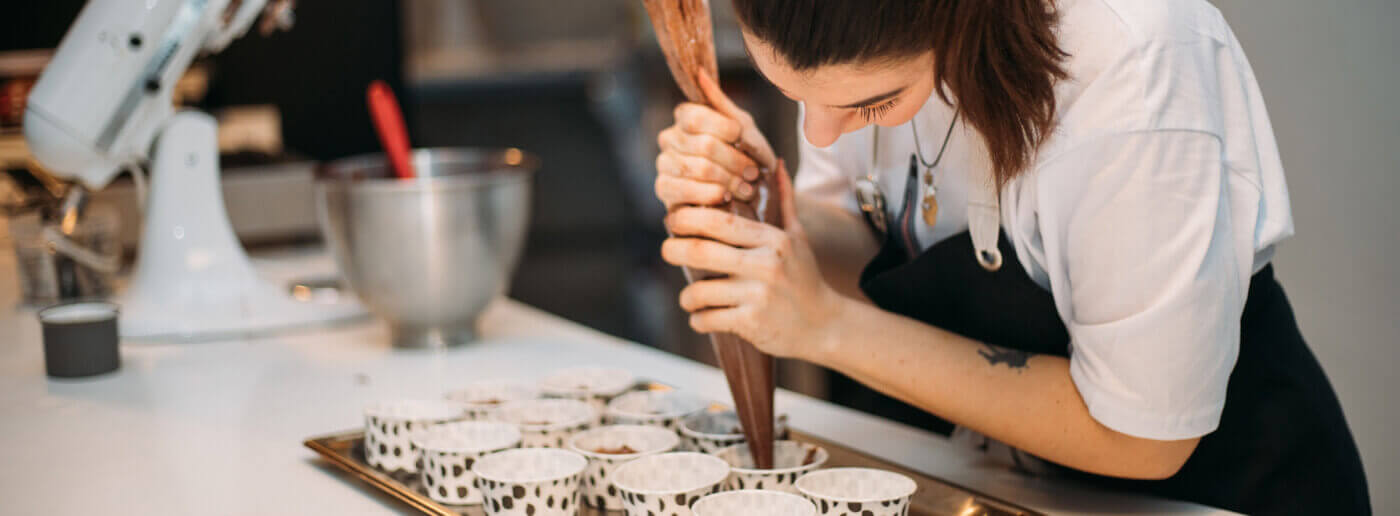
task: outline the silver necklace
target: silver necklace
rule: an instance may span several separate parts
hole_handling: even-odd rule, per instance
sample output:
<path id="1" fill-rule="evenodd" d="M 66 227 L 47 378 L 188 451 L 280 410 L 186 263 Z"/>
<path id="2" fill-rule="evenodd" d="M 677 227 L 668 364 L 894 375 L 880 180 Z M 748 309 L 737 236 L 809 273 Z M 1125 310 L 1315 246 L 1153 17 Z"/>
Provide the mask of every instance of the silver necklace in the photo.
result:
<path id="1" fill-rule="evenodd" d="M 949 126 L 937 154 L 932 162 L 925 159 L 923 155 L 915 121 L 911 119 L 910 124 L 913 135 L 916 154 L 919 164 L 923 166 L 922 183 L 926 191 L 922 197 L 921 210 L 924 221 L 927 226 L 932 227 L 936 224 L 938 211 L 937 192 L 937 177 L 934 173 L 934 168 L 940 163 L 950 141 L 953 130 L 956 126 L 958 119 L 959 111 L 955 110 L 952 121 Z"/>

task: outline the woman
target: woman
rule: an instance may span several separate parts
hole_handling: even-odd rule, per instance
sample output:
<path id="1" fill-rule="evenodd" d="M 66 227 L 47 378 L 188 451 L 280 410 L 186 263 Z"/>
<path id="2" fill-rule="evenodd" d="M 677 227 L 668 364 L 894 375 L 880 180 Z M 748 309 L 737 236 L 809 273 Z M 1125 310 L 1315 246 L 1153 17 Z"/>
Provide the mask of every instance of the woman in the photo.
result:
<path id="1" fill-rule="evenodd" d="M 676 124 L 659 134 L 657 194 L 671 210 L 662 255 L 669 263 L 729 273 L 728 278 L 693 283 L 678 296 L 696 331 L 737 333 L 771 354 L 819 363 L 946 420 L 1059 466 L 1047 468 L 1123 488 L 1250 513 L 1368 513 L 1370 508 L 1358 454 L 1329 383 L 1303 341 L 1270 263 L 1275 244 L 1293 233 L 1284 176 L 1261 96 L 1242 50 L 1220 14 L 1203 0 L 871 0 L 856 3 L 802 0 L 733 0 L 748 50 L 758 72 L 803 108 L 800 165 L 794 182 L 781 181 L 786 230 L 741 220 L 706 206 L 753 195 L 754 161 L 735 149 L 740 139 L 772 156 L 749 116 L 727 100 L 712 81 L 701 81 L 716 109 L 690 103 L 676 107 Z"/>

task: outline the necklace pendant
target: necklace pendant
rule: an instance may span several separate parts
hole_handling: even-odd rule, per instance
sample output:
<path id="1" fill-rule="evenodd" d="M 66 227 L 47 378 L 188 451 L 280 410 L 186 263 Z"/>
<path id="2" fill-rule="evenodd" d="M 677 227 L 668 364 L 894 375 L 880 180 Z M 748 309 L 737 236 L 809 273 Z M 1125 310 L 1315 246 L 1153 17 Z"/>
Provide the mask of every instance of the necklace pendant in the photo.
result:
<path id="1" fill-rule="evenodd" d="M 938 209 L 938 202 L 933 192 L 930 192 L 924 196 L 922 203 L 922 213 L 925 224 L 931 228 L 934 227 L 937 221 Z"/>

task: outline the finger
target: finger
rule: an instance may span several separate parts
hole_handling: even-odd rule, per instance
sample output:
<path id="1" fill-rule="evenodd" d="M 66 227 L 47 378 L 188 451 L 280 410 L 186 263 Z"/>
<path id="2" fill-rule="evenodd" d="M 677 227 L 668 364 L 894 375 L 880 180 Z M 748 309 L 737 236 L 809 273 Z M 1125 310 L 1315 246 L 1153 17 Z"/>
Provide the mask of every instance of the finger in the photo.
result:
<path id="1" fill-rule="evenodd" d="M 749 200 L 755 193 L 755 188 L 741 177 L 722 168 L 706 158 L 681 155 L 677 159 L 680 165 L 679 171 L 681 177 L 698 181 L 718 184 L 723 186 L 737 197 L 744 200 Z"/>
<path id="2" fill-rule="evenodd" d="M 707 100 L 720 114 L 739 122 L 742 130 L 736 140 L 725 140 L 735 143 L 740 150 L 753 158 L 759 163 L 766 166 L 770 166 L 776 162 L 776 156 L 750 115 L 745 111 L 737 106 L 722 90 L 716 80 L 703 71 L 697 75 L 697 82 Z"/>
<path id="3" fill-rule="evenodd" d="M 726 171 L 702 158 L 694 157 L 668 151 L 658 155 L 657 162 L 658 174 L 727 186 L 733 176 Z"/>
<path id="4" fill-rule="evenodd" d="M 659 174 L 655 183 L 655 193 L 669 211 L 683 205 L 711 206 L 721 204 L 727 201 L 728 194 L 723 186 L 712 183 L 696 181 L 663 174 Z"/>
<path id="5" fill-rule="evenodd" d="M 709 309 L 737 306 L 752 295 L 752 291 L 758 286 L 749 281 L 726 278 L 722 279 L 699 281 L 691 284 L 681 291 L 678 298 L 680 307 L 687 312 L 693 312 Z"/>
<path id="6" fill-rule="evenodd" d="M 743 319 L 743 315 L 747 309 L 743 307 L 732 307 L 730 308 L 719 308 L 699 311 L 691 314 L 689 322 L 691 327 L 697 332 L 702 334 L 715 333 L 739 333 L 740 325 Z"/>
<path id="7" fill-rule="evenodd" d="M 683 266 L 746 277 L 754 271 L 769 271 L 773 269 L 771 257 L 773 253 L 758 253 L 754 251 L 739 249 L 723 243 L 697 238 L 678 238 L 674 237 L 663 241 L 661 253 L 664 260 L 674 265 Z"/>
<path id="8" fill-rule="evenodd" d="M 666 227 L 676 236 L 699 236 L 709 238 L 742 248 L 754 248 L 774 243 L 782 234 L 782 230 L 769 225 L 734 215 L 714 208 L 692 207 L 677 208 L 665 218 Z"/>
<path id="9" fill-rule="evenodd" d="M 714 78 L 710 77 L 707 72 L 701 71 L 697 76 L 697 82 L 710 105 L 721 114 L 737 121 L 744 121 L 750 118 L 748 113 L 736 105 L 722 90 Z"/>
<path id="10" fill-rule="evenodd" d="M 691 180 L 697 182 L 714 184 L 734 196 L 743 200 L 750 200 L 756 192 L 755 187 L 704 158 L 682 155 L 669 152 L 664 152 L 657 157 L 658 174 Z M 717 202 L 707 204 L 717 204 L 722 201 Z"/>
<path id="11" fill-rule="evenodd" d="M 733 143 L 739 140 L 744 128 L 741 123 L 714 110 L 707 106 L 693 103 L 681 103 L 675 110 L 676 125 L 686 132 L 692 134 L 709 134 L 725 142 Z"/>
<path id="12" fill-rule="evenodd" d="M 757 165 L 753 160 L 731 144 L 721 140 L 710 134 L 693 135 L 673 130 L 666 138 L 662 146 L 662 150 L 671 150 L 680 154 L 704 158 L 714 162 L 734 176 L 743 176 L 747 169 L 754 169 L 753 174 L 757 173 Z M 668 134 L 663 131 L 663 135 Z"/>

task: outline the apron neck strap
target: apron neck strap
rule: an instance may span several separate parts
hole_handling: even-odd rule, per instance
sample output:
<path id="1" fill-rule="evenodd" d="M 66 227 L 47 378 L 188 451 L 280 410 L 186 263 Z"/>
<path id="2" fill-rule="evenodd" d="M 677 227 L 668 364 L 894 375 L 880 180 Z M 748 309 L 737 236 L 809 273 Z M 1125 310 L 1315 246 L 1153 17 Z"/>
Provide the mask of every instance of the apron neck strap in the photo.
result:
<path id="1" fill-rule="evenodd" d="M 968 130 L 964 123 L 964 141 L 973 142 L 974 147 L 971 161 L 967 213 L 970 234 L 977 262 L 985 269 L 993 272 L 999 270 L 1003 262 L 1003 258 L 998 248 L 998 243 L 1000 228 L 1000 194 L 991 173 L 992 168 L 988 152 L 980 135 Z"/>

